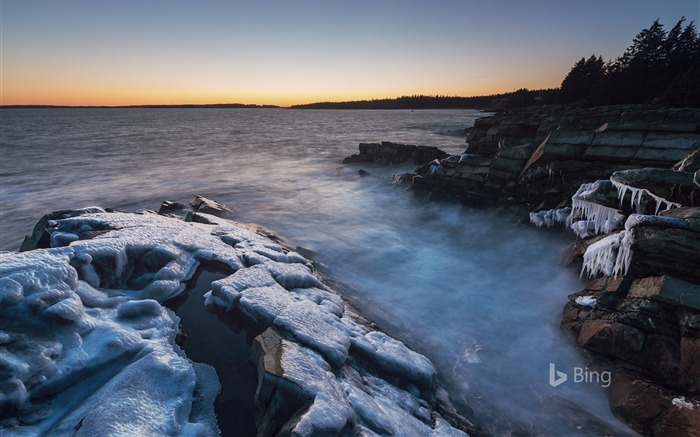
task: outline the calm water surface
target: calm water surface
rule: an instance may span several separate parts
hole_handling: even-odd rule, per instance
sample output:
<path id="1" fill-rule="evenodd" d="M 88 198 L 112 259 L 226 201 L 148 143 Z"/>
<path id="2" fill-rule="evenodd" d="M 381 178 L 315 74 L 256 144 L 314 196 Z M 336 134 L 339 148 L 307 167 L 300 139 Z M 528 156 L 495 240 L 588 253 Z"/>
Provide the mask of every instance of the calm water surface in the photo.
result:
<path id="1" fill-rule="evenodd" d="M 617 424 L 608 411 L 606 390 L 597 385 L 568 382 L 554 389 L 548 383 L 550 361 L 571 375 L 574 367 L 588 365 L 558 330 L 559 317 L 568 294 L 581 288 L 576 273 L 559 267 L 559 256 L 568 238 L 522 225 L 491 210 L 475 210 L 453 203 L 429 201 L 402 186 L 387 183 L 387 175 L 412 170 L 412 166 L 341 165 L 342 158 L 356 152 L 359 142 L 391 141 L 440 147 L 453 154 L 464 151 L 464 137 L 453 134 L 484 114 L 469 110 L 399 111 L 341 111 L 262 109 L 48 109 L 40 110 L 0 110 L 0 249 L 15 250 L 37 220 L 48 211 L 94 205 L 130 210 L 145 208 L 157 209 L 162 200 L 185 201 L 195 192 L 230 204 L 239 221 L 259 223 L 276 231 L 292 244 L 315 251 L 315 260 L 328 266 L 335 278 L 348 285 L 347 297 L 383 328 L 433 359 L 454 398 L 472 405 L 476 422 L 515 423 L 517 427 L 537 433 L 560 427 L 563 434 L 590 426 L 582 415 L 568 414 L 563 406 L 573 401 L 595 417 Z M 369 171 L 371 176 L 359 177 L 358 168 Z"/>

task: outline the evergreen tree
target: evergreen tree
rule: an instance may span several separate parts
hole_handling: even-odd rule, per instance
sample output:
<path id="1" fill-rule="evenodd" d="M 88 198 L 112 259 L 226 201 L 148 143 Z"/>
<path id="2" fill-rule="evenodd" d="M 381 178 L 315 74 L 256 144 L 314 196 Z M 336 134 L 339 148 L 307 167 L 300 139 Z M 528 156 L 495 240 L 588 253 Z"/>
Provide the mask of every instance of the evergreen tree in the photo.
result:
<path id="1" fill-rule="evenodd" d="M 657 18 L 649 28 L 638 33 L 630 46 L 620 58 L 603 63 L 601 58 L 582 59 L 576 63 L 561 85 L 561 101 L 565 103 L 576 102 L 595 104 L 646 103 L 657 100 L 666 101 L 674 105 L 700 105 L 700 38 L 693 21 L 684 27 L 686 19 L 682 17 L 667 33 Z"/>
<path id="2" fill-rule="evenodd" d="M 591 55 L 588 59 L 582 58 L 574 65 L 561 84 L 561 98 L 562 102 L 567 103 L 584 99 L 590 94 L 591 90 L 600 80 L 604 74 L 604 63 L 602 57 Z"/>

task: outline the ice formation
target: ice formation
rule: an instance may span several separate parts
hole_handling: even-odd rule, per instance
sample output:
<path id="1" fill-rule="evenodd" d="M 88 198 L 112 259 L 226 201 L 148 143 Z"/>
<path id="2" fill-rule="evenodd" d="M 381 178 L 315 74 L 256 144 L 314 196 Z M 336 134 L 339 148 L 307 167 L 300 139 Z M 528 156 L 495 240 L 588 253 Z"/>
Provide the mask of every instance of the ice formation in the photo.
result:
<path id="1" fill-rule="evenodd" d="M 644 194 L 654 199 L 656 203 L 655 211 L 655 215 L 662 211 L 681 206 L 680 203 L 673 202 L 656 195 L 648 190 L 643 188 L 638 188 L 627 185 L 611 178 L 611 181 L 617 190 L 621 207 L 624 201 L 625 196 L 628 191 L 630 192 L 630 206 L 639 212 L 640 203 Z M 664 204 L 665 208 L 661 209 Z"/>
<path id="2" fill-rule="evenodd" d="M 626 274 L 631 262 L 632 252 L 631 248 L 633 240 L 631 231 L 626 230 L 621 231 L 621 232 L 609 235 L 597 241 L 589 246 L 584 254 L 584 260 L 581 275 L 586 273 L 590 276 L 594 276 L 601 273 L 607 276 L 616 276 Z"/>
<path id="3" fill-rule="evenodd" d="M 679 398 L 675 398 L 672 400 L 672 404 L 680 408 L 693 409 L 695 405 L 691 402 L 686 401 L 685 397 L 677 397 Z"/>
<path id="4" fill-rule="evenodd" d="M 622 224 L 624 217 L 617 209 L 612 208 L 601 205 L 591 200 L 594 194 L 599 189 L 600 181 L 587 184 L 582 184 L 576 193 L 572 197 L 572 215 L 580 214 L 583 219 L 589 220 L 593 228 L 594 234 L 609 233 Z"/>
<path id="5" fill-rule="evenodd" d="M 575 302 L 579 305 L 589 307 L 595 307 L 597 303 L 597 299 L 592 296 L 580 296 L 575 299 Z"/>
<path id="6" fill-rule="evenodd" d="M 667 216 L 636 214 L 631 214 L 625 223 L 625 229 L 629 230 L 638 226 L 647 226 L 669 228 L 686 229 L 698 231 L 700 228 L 694 221 L 683 220 L 682 218 Z"/>
<path id="7" fill-rule="evenodd" d="M 549 228 L 558 224 L 565 224 L 569 219 L 572 210 L 569 206 L 565 208 L 546 210 L 541 210 L 543 211 L 529 213 L 529 218 L 531 223 L 538 227 L 542 227 L 545 226 Z"/>
<path id="8" fill-rule="evenodd" d="M 290 425 L 295 435 L 335 435 L 350 426 L 369 436 L 393 431 L 396 435 L 465 436 L 438 415 L 420 393 L 432 389 L 436 370 L 428 359 L 385 334 L 368 329 L 361 319 L 346 308 L 344 302 L 312 273 L 309 262 L 300 255 L 229 221 L 197 212 L 197 223 L 151 214 L 102 213 L 98 212 L 48 222 L 53 248 L 0 254 L 0 328 L 1 408 L 0 431 L 3 435 L 91 435 L 107 433 L 117 435 L 217 435 L 212 404 L 219 387 L 213 367 L 190 362 L 174 341 L 179 319 L 160 303 L 182 292 L 202 261 L 215 261 L 227 265 L 234 273 L 213 283 L 205 301 L 228 311 L 236 309 L 258 327 L 275 330 L 284 340 L 285 347 L 278 357 L 285 386 L 312 400 Z M 259 394 L 277 390 L 273 387 L 258 387 Z"/>
<path id="9" fill-rule="evenodd" d="M 208 419 L 214 414 L 204 414 L 202 422 L 190 415 L 194 401 L 193 392 L 208 385 L 210 391 L 218 392 L 218 381 L 199 377 L 189 361 L 174 343 L 178 320 L 174 314 L 151 299 L 135 300 L 116 290 L 98 289 L 81 279 L 72 264 L 79 256 L 73 246 L 19 253 L 3 258 L 0 268 L 2 295 L 0 299 L 0 366 L 3 370 L 0 403 L 3 413 L 0 425 L 3 435 L 202 435 L 218 433 L 218 427 Z M 213 410 L 212 399 L 200 411 Z"/>

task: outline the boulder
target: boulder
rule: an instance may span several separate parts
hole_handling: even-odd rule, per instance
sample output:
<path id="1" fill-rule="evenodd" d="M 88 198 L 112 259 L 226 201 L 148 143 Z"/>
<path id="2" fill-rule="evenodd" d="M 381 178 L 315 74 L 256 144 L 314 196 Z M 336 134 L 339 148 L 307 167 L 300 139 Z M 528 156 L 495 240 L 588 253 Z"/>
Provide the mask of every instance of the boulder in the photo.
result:
<path id="1" fill-rule="evenodd" d="M 36 223 L 30 236 L 26 236 L 20 248 L 21 252 L 42 248 L 46 248 L 50 247 L 50 236 L 47 229 L 52 221 L 78 216 L 87 213 L 105 212 L 105 209 L 98 207 L 88 207 L 84 208 L 71 210 L 64 210 L 52 212 L 45 215 Z"/>
<path id="2" fill-rule="evenodd" d="M 369 162 L 387 165 L 388 164 L 395 164 L 412 161 L 416 164 L 422 165 L 435 159 L 441 159 L 447 156 L 447 153 L 435 147 L 409 145 L 384 141 L 380 143 L 359 143 L 359 154 L 352 155 L 343 159 L 343 163 L 348 163 Z"/>
<path id="3" fill-rule="evenodd" d="M 180 215 L 188 210 L 188 206 L 184 204 L 178 202 L 168 201 L 167 200 L 162 202 L 158 211 L 158 214 L 163 215 L 171 214 L 172 215 Z"/>
<path id="4" fill-rule="evenodd" d="M 190 198 L 189 203 L 195 212 L 199 212 L 221 217 L 233 212 L 228 206 L 220 202 L 213 200 L 207 198 L 198 194 L 195 194 Z"/>

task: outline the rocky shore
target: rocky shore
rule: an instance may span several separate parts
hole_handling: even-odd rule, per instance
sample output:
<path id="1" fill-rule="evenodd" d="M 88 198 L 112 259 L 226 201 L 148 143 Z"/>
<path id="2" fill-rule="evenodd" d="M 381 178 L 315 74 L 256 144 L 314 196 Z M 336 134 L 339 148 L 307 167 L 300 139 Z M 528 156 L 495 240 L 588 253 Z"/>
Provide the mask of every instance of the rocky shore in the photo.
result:
<path id="1" fill-rule="evenodd" d="M 186 333 L 178 329 L 179 319 L 166 303 L 186 291 L 188 283 L 205 264 L 222 272 L 222 278 L 211 283 L 205 302 L 214 316 L 224 314 L 244 320 L 254 338 L 249 359 L 257 366 L 256 427 L 258 436 L 400 435 L 433 436 L 464 436 L 476 427 L 458 415 L 435 380 L 436 370 L 430 361 L 364 320 L 315 272 L 311 262 L 272 236 L 223 218 L 231 213 L 227 206 L 196 195 L 189 206 L 165 201 L 159 213 L 146 210 L 135 213 L 108 211 L 98 207 L 56 212 L 42 218 L 20 252 L 0 254 L 1 375 L 0 426 L 3 435 L 217 435 L 219 431 L 212 404 L 222 387 L 212 366 L 190 361 L 179 346 Z"/>
<path id="2" fill-rule="evenodd" d="M 700 109 L 683 109 L 642 106 L 615 106 L 591 108 L 546 107 L 517 110 L 479 119 L 468 132 L 466 152 L 421 163 L 414 173 L 399 177 L 412 182 L 412 188 L 455 198 L 469 205 L 498 205 L 520 214 L 530 210 L 529 221 L 540 227 L 564 226 L 575 232 L 577 239 L 567 251 L 566 263 L 582 268 L 582 275 L 591 278 L 584 290 L 571 295 L 562 315 L 561 327 L 576 344 L 592 356 L 601 368 L 615 372 L 608 396 L 614 414 L 644 436 L 700 436 L 700 242 Z M 382 147 L 365 148 L 363 161 L 386 163 Z"/>

